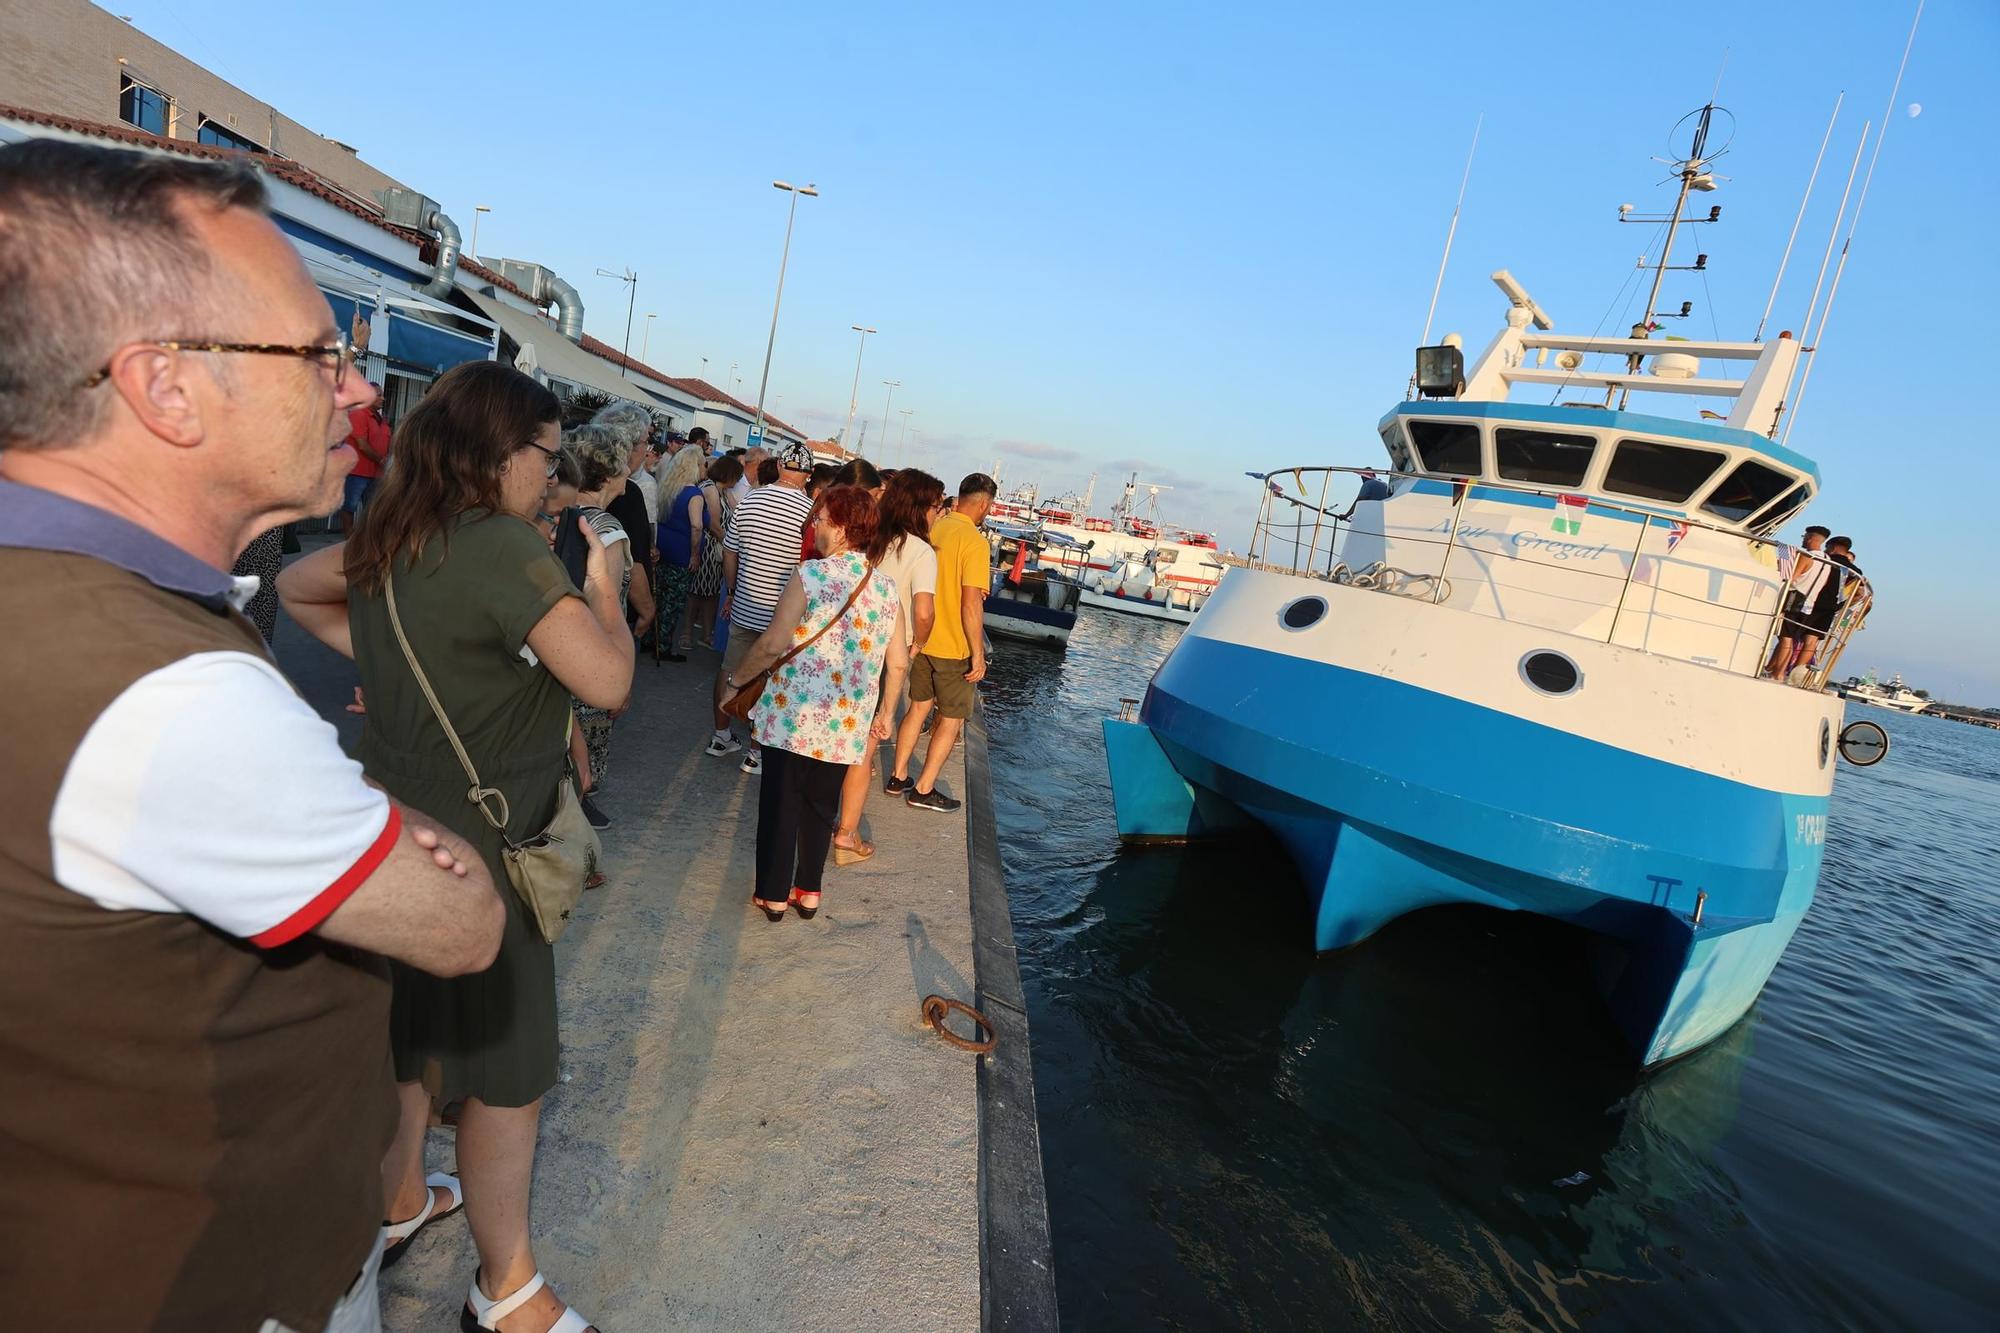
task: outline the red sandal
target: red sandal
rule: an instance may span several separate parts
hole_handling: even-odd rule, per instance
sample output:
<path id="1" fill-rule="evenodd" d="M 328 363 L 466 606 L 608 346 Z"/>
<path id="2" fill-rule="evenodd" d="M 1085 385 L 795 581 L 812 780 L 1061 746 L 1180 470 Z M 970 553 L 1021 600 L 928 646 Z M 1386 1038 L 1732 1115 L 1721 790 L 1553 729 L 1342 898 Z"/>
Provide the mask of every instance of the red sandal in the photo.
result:
<path id="1" fill-rule="evenodd" d="M 802 919 L 810 920 L 816 915 L 820 905 L 821 893 L 817 891 L 808 892 L 794 887 L 790 894 L 789 905 L 796 907 Z M 812 900 L 809 907 L 806 899 Z"/>

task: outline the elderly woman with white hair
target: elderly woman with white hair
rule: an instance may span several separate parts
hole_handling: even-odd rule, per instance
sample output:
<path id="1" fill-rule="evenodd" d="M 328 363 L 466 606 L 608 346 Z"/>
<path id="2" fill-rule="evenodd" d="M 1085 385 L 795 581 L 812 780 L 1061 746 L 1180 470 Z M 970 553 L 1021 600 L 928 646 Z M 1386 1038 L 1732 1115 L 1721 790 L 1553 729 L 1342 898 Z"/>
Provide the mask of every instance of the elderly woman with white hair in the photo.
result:
<path id="1" fill-rule="evenodd" d="M 614 432 L 595 422 L 573 428 L 564 434 L 561 444 L 574 458 L 580 473 L 576 496 L 581 519 L 595 531 L 604 547 L 609 586 L 616 590 L 621 608 L 625 608 L 631 588 L 644 586 L 644 578 L 634 581 L 635 558 L 627 528 L 609 510 L 609 502 L 624 492 L 627 449 Z M 607 710 L 578 705 L 577 716 L 588 753 L 589 785 L 594 793 L 604 786 L 614 714 Z M 642 636 L 650 624 L 650 611 L 642 613 L 636 632 Z"/>
<path id="2" fill-rule="evenodd" d="M 651 572 L 656 564 L 654 520 L 642 490 L 632 476 L 641 466 L 656 424 L 650 411 L 639 404 L 622 401 L 609 404 L 592 416 L 590 424 L 607 430 L 622 450 L 620 476 L 603 507 L 622 525 L 629 540 L 634 569 L 639 572 L 630 590 L 631 614 L 628 619 L 643 642 L 647 634 L 636 626 L 642 620 L 651 623 L 657 619 Z"/>

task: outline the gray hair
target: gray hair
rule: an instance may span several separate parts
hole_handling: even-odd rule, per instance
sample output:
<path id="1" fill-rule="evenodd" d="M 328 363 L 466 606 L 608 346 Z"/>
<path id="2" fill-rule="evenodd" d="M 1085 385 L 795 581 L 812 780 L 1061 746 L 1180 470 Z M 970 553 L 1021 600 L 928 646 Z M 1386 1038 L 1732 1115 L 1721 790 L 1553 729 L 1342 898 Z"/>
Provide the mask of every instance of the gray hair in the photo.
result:
<path id="1" fill-rule="evenodd" d="M 243 165 L 37 138 L 0 148 L 0 450 L 58 446 L 87 440 L 101 429 L 113 389 L 82 390 L 79 383 L 124 344 L 145 339 L 228 337 L 228 331 L 204 326 L 222 304 L 213 282 L 214 266 L 179 209 L 185 204 L 266 212 L 269 204 L 259 176 Z"/>
<path id="2" fill-rule="evenodd" d="M 562 436 L 563 447 L 575 457 L 580 470 L 579 491 L 594 493 L 615 477 L 623 476 L 626 470 L 629 448 L 612 428 L 594 421 L 572 428 Z"/>
<path id="3" fill-rule="evenodd" d="M 606 428 L 612 432 L 627 453 L 645 443 L 654 429 L 653 415 L 649 410 L 636 403 L 621 401 L 607 405 L 593 415 L 590 424 Z M 621 461 L 620 470 L 626 466 Z"/>

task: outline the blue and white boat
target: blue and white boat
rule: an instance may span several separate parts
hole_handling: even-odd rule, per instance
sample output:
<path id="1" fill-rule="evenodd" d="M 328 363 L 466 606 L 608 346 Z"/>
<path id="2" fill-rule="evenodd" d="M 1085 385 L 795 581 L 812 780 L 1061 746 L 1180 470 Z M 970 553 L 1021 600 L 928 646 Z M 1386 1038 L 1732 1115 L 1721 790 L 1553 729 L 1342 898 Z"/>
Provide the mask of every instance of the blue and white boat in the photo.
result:
<path id="1" fill-rule="evenodd" d="M 1645 317 L 1628 338 L 1564 335 L 1505 269 L 1492 276 L 1510 301 L 1504 327 L 1467 372 L 1455 337 L 1419 351 L 1412 394 L 1378 422 L 1388 468 L 1306 466 L 1259 474 L 1262 513 L 1248 561 L 1223 580 L 1152 680 L 1136 718 L 1104 724 L 1121 837 L 1173 841 L 1249 825 L 1280 838 L 1309 888 L 1315 947 L 1338 951 L 1419 908 L 1460 903 L 1531 912 L 1583 927 L 1609 1007 L 1644 1066 L 1672 1059 L 1717 1038 L 1749 1010 L 1810 905 L 1819 874 L 1843 703 L 1824 684 L 1871 595 L 1860 578 L 1816 661 L 1783 683 L 1765 676 L 1794 559 L 1814 559 L 1774 540 L 1821 489 L 1814 463 L 1776 442 L 1801 342 L 1670 341 L 1651 336 L 1674 231 L 1717 214 L 1686 216 L 1688 194 L 1715 188 L 1699 138 L 1677 168 L 1681 184 Z M 1731 408 L 1686 419 L 1626 409 L 1630 395 L 1698 395 Z M 1334 478 L 1365 471 L 1373 482 L 1345 517 Z M 1742 373 L 1702 377 L 1715 364 Z"/>

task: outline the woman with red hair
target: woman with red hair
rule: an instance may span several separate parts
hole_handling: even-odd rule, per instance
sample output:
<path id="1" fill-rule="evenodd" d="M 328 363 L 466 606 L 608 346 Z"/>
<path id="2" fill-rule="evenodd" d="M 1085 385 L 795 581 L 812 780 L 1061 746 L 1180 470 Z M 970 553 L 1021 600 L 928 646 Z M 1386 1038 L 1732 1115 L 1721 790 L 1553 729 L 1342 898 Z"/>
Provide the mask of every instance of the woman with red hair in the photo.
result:
<path id="1" fill-rule="evenodd" d="M 875 499 L 857 485 L 832 486 L 820 496 L 812 525 L 817 558 L 803 561 L 782 594 L 772 621 L 727 681 L 735 689 L 768 671 L 771 675 L 751 716 L 754 738 L 764 747 L 753 902 L 775 923 L 794 905 L 802 918 L 811 919 L 820 907 L 824 865 L 838 817 L 841 786 L 848 766 L 865 758 L 868 736 L 887 740 L 891 719 L 876 712 L 879 697 L 895 698 L 908 668 L 894 585 L 877 568 Z"/>

